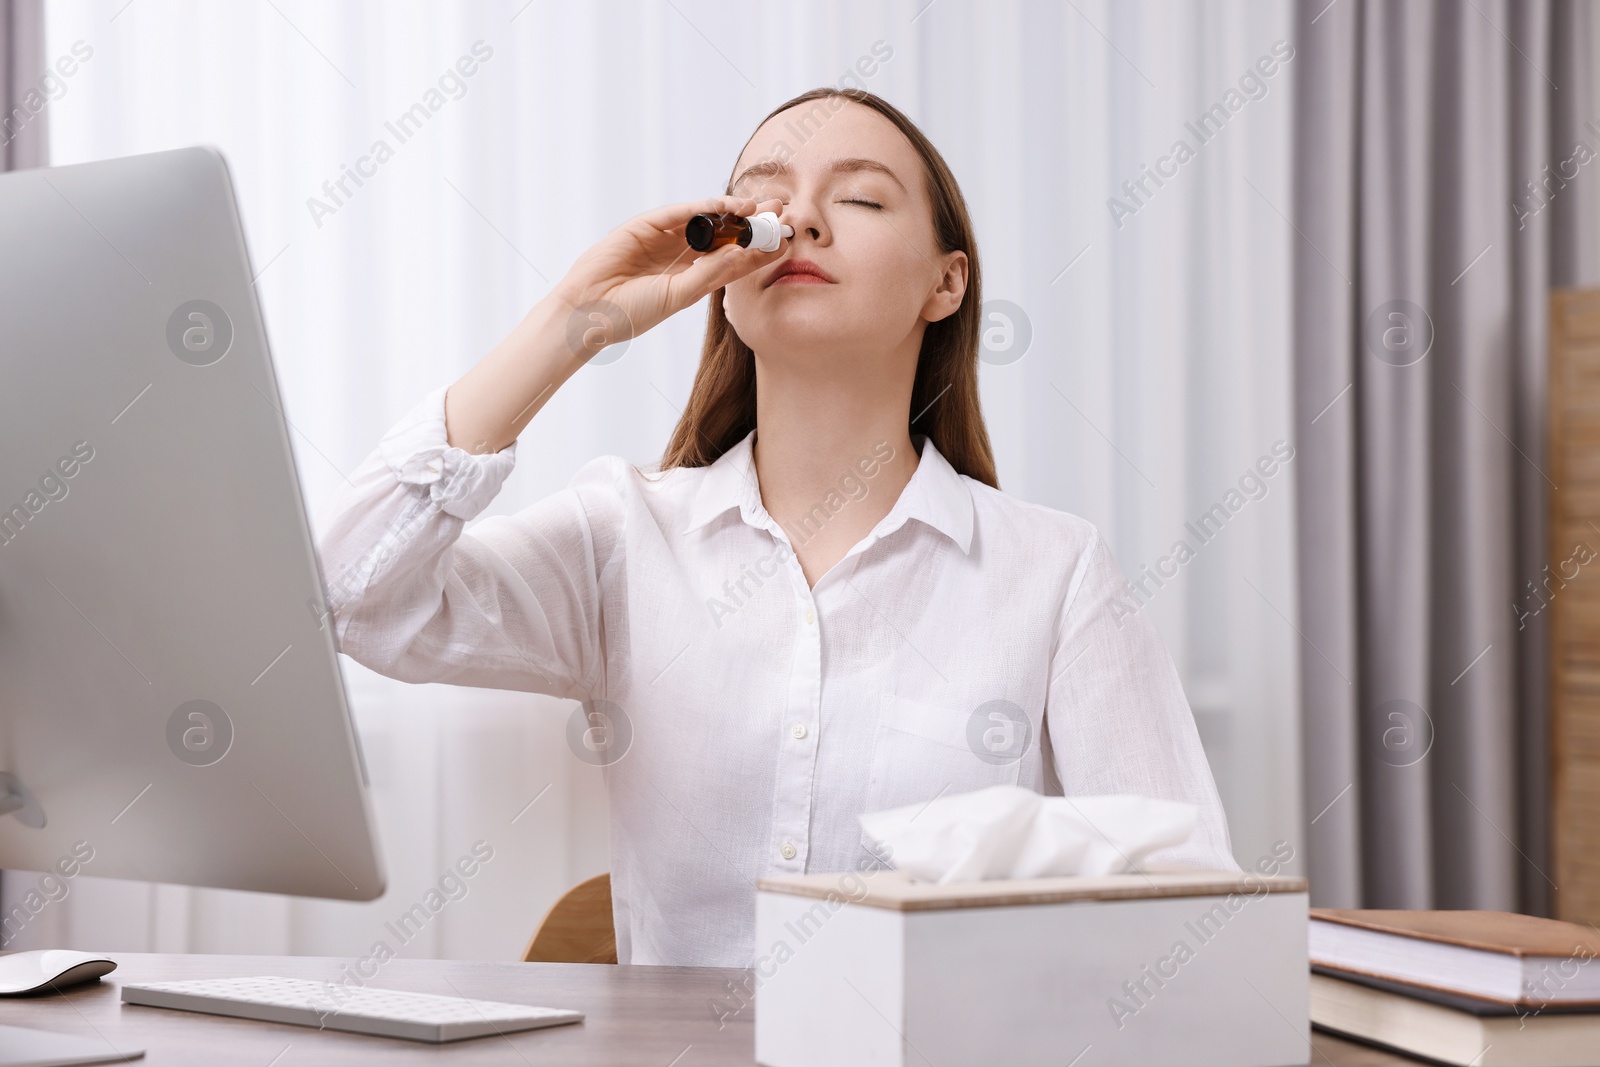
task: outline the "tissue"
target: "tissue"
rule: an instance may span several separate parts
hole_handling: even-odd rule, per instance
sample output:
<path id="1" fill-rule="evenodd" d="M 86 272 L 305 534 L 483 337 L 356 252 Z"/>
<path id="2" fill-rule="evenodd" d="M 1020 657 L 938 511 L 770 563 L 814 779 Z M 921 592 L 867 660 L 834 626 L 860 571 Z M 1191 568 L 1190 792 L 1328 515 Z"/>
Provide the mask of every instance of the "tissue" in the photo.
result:
<path id="1" fill-rule="evenodd" d="M 1194 805 L 1134 795 L 1046 797 L 1019 786 L 1002 785 L 859 816 L 861 826 L 871 840 L 888 849 L 895 866 L 917 880 L 946 883 L 974 880 L 1117 874 L 1134 870 L 1152 852 L 1186 842 L 1195 826 L 1198 811 Z"/>

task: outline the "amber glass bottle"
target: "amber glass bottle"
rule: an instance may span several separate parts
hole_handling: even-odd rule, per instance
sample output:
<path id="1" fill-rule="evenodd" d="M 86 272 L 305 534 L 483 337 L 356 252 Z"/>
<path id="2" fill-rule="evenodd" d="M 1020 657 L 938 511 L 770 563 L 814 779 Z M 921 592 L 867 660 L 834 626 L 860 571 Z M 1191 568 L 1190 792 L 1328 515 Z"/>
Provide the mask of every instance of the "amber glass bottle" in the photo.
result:
<path id="1" fill-rule="evenodd" d="M 697 252 L 707 252 L 727 244 L 735 243 L 742 247 L 754 247 L 762 251 L 776 251 L 781 245 L 781 239 L 793 236 L 793 227 L 779 223 L 776 213 L 764 212 L 748 218 L 728 213 L 701 214 L 693 217 L 684 228 L 687 244 Z"/>

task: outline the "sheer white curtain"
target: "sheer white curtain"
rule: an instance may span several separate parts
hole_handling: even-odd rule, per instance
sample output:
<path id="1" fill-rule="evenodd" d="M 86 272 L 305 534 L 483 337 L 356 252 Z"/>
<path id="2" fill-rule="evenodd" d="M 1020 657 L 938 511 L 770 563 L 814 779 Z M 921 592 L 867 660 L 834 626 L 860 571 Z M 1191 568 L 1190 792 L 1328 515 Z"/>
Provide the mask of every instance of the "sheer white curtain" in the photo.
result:
<path id="1" fill-rule="evenodd" d="M 48 12 L 51 55 L 83 39 L 94 54 L 51 108 L 51 161 L 61 164 L 206 142 L 221 146 L 232 166 L 315 524 L 343 476 L 426 389 L 462 374 L 605 229 L 650 206 L 718 192 L 742 143 L 767 110 L 798 91 L 847 79 L 889 98 L 920 122 L 954 167 L 976 219 L 993 318 L 983 398 L 1005 490 L 1100 523 L 1131 579 L 1156 571 L 1128 606 L 1153 612 L 1184 676 L 1229 814 L 1238 858 L 1249 866 L 1279 839 L 1301 843 L 1291 504 L 1295 464 L 1247 479 L 1277 440 L 1293 444 L 1288 361 L 1290 59 L 1240 85 L 1292 30 L 1287 4 L 1012 4 L 943 0 L 772 7 L 696 0 L 580 5 L 520 0 L 466 4 L 60 0 Z M 392 879 L 385 898 L 364 906 L 83 878 L 26 933 L 27 942 L 123 949 L 359 954 L 480 838 L 495 856 L 405 954 L 511 959 L 561 889 L 606 867 L 605 802 L 596 773 L 567 752 L 563 726 L 573 704 L 535 696 L 394 683 L 344 661 L 373 779 Z M 518 469 L 491 512 L 513 511 L 560 487 L 585 460 L 609 452 L 643 463 L 658 456 L 691 384 L 704 316 L 695 308 L 575 377 L 524 434 Z M 1185 528 L 1216 504 L 1223 509 L 1205 540 Z M 1181 538 L 1198 550 L 1180 563 L 1169 554 Z"/>

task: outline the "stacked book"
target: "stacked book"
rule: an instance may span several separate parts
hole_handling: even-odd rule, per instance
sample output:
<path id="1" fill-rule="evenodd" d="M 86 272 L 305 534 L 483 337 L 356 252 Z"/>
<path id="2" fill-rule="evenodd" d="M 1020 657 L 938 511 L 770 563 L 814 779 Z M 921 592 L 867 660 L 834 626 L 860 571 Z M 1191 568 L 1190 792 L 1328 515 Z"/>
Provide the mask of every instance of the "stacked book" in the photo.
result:
<path id="1" fill-rule="evenodd" d="M 1600 931 L 1590 926 L 1501 912 L 1350 910 L 1312 909 L 1309 935 L 1312 1022 L 1320 1028 L 1445 1063 L 1476 1067 L 1591 1067 L 1600 1063 Z"/>

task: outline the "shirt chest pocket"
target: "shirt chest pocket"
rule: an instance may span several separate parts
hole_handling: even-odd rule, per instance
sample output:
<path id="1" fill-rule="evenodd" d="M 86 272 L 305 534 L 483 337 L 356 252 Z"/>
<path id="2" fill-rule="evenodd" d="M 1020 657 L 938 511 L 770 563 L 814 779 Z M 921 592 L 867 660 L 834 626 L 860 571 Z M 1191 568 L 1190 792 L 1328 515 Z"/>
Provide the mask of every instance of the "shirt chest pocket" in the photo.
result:
<path id="1" fill-rule="evenodd" d="M 1032 728 L 1016 705 L 1000 702 L 973 709 L 936 704 L 896 694 L 885 694 L 880 698 L 866 811 L 877 811 L 1002 784 L 1017 784 L 1022 762 L 1033 754 Z"/>

